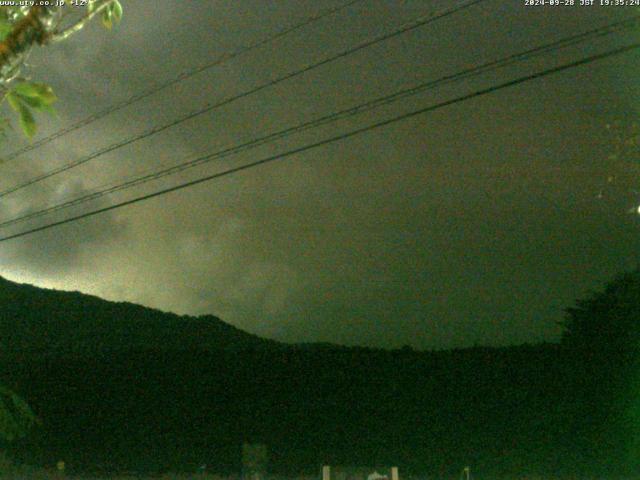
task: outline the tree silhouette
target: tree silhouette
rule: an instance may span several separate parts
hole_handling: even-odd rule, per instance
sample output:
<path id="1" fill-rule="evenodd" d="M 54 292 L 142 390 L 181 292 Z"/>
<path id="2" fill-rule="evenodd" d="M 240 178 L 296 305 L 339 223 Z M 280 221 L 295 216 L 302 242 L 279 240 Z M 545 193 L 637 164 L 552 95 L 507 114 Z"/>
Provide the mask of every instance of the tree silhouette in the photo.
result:
<path id="1" fill-rule="evenodd" d="M 566 349 L 573 385 L 577 397 L 576 414 L 577 422 L 585 433 L 583 441 L 610 463 L 621 462 L 634 471 L 640 470 L 640 270 L 636 270 L 615 277 L 601 292 L 593 293 L 566 311 L 562 344 Z"/>
<path id="2" fill-rule="evenodd" d="M 30 428 L 39 421 L 27 403 L 23 400 L 14 392 L 4 386 L 0 386 L 0 440 L 10 442 L 25 435 Z"/>
<path id="3" fill-rule="evenodd" d="M 584 300 L 579 300 L 574 307 L 567 309 L 567 314 L 564 324 L 563 343 L 573 348 L 586 349 L 593 353 L 605 351 L 609 354 L 617 355 L 637 350 L 640 346 L 640 269 L 620 275 L 608 284 L 602 292 L 594 293 Z"/>

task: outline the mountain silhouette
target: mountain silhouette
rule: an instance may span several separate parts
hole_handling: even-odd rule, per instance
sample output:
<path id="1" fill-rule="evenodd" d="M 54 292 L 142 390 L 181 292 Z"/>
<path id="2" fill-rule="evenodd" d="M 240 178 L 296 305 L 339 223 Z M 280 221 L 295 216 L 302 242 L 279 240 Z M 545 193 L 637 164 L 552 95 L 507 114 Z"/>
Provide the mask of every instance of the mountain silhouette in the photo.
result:
<path id="1" fill-rule="evenodd" d="M 597 417 L 583 394 L 591 383 L 562 344 L 547 344 L 492 348 L 485 347 L 429 352 L 407 347 L 395 350 L 339 346 L 325 343 L 290 345 L 260 338 L 238 329 L 213 316 L 180 316 L 129 303 L 111 302 L 80 293 L 49 290 L 0 279 L 0 381 L 20 394 L 41 419 L 41 425 L 25 439 L 5 447 L 18 462 L 49 466 L 64 458 L 69 473 L 138 471 L 142 472 L 179 471 L 192 472 L 205 463 L 216 474 L 241 472 L 241 447 L 246 442 L 267 445 L 270 473 L 317 474 L 322 465 L 399 466 L 406 475 L 455 476 L 467 465 L 478 475 L 594 475 L 612 471 L 616 463 L 603 464 L 601 452 L 617 456 L 615 442 L 592 444 L 598 432 L 591 419 Z"/>
<path id="2" fill-rule="evenodd" d="M 181 316 L 126 302 L 112 302 L 77 292 L 56 291 L 12 282 L 0 277 L 0 344 L 5 354 L 30 352 L 51 355 L 76 354 L 104 354 L 110 352 L 145 349 L 162 350 L 199 350 L 273 348 L 278 346 L 277 342 L 260 338 L 231 326 L 213 315 L 194 316 Z"/>

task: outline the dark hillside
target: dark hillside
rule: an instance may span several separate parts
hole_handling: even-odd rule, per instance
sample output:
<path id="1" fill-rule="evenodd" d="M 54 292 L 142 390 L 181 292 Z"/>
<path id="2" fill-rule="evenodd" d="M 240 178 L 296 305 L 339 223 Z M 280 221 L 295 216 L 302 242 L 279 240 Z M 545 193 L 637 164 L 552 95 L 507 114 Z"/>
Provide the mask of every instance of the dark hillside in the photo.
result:
<path id="1" fill-rule="evenodd" d="M 93 355 L 103 352 L 149 349 L 171 350 L 194 349 L 204 350 L 262 348 L 277 347 L 277 342 L 262 339 L 242 331 L 210 315 L 198 317 L 180 316 L 129 303 L 110 302 L 96 297 L 75 292 L 54 291 L 10 282 L 0 277 L 0 344 L 6 353 L 42 352 L 48 355 L 87 354 Z"/>
<path id="2" fill-rule="evenodd" d="M 63 457 L 71 470 L 191 470 L 205 462 L 221 473 L 240 470 L 240 445 L 245 441 L 265 443 L 269 446 L 271 471 L 284 473 L 317 472 L 320 464 L 398 464 L 408 473 L 453 474 L 470 464 L 478 474 L 571 473 L 594 470 L 597 461 L 579 434 L 590 425 L 579 410 L 587 407 L 580 398 L 570 362 L 561 346 L 551 344 L 502 348 L 477 348 L 437 352 L 340 347 L 326 344 L 287 346 L 248 335 L 214 317 L 183 317 L 125 303 L 114 303 L 81 294 L 50 291 L 3 281 L 0 290 L 0 314 L 3 343 L 11 347 L 3 354 L 2 379 L 22 394 L 44 421 L 42 427 L 12 449 L 14 455 L 29 463 L 48 464 Z"/>

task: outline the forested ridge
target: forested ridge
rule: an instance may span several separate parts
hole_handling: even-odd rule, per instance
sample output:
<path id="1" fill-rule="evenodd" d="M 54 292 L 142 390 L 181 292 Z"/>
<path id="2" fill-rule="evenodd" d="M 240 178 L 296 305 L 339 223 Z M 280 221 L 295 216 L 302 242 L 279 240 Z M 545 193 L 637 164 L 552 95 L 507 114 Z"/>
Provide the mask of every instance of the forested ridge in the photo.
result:
<path id="1" fill-rule="evenodd" d="M 44 465 L 64 457 L 71 471 L 164 470 L 190 471 L 205 462 L 220 473 L 239 472 L 242 442 L 264 443 L 269 447 L 269 470 L 275 473 L 314 473 L 323 465 L 400 465 L 407 474 L 453 475 L 469 464 L 478 475 L 510 475 L 533 474 L 573 475 L 624 474 L 634 470 L 635 426 L 633 416 L 636 397 L 628 386 L 635 374 L 635 348 L 624 349 L 618 341 L 637 323 L 593 332 L 619 317 L 631 320 L 638 310 L 639 274 L 635 272 L 614 280 L 605 291 L 577 304 L 568 314 L 562 343 L 426 352 L 405 348 L 393 350 L 329 345 L 285 345 L 246 334 L 214 317 L 182 317 L 130 304 L 114 303 L 78 293 L 49 291 L 3 281 L 0 292 L 3 341 L 13 344 L 3 355 L 2 380 L 22 395 L 39 416 L 43 424 L 8 449 L 18 461 Z"/>

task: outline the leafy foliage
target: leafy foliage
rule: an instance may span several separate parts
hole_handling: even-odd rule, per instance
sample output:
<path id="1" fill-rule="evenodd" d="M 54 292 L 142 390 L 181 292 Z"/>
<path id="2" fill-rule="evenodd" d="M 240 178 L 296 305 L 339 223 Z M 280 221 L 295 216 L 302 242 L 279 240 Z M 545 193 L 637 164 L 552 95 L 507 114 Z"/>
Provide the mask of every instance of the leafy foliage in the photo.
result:
<path id="1" fill-rule="evenodd" d="M 6 8 L 0 10 L 0 41 L 4 41 L 8 34 L 12 31 L 13 25 L 10 19 L 9 13 Z"/>
<path id="2" fill-rule="evenodd" d="M 123 12 L 122 7 L 119 1 L 115 0 L 108 8 L 106 8 L 103 14 L 102 21 L 103 24 L 106 28 L 111 29 L 114 23 L 120 22 Z"/>
<path id="3" fill-rule="evenodd" d="M 32 138 L 37 132 L 36 118 L 33 112 L 55 113 L 52 106 L 56 99 L 51 87 L 45 84 L 19 80 L 18 84 L 11 89 L 7 86 L 17 80 L 21 64 L 19 63 L 16 69 L 12 69 L 10 78 L 0 78 L 0 84 L 4 86 L 2 100 L 6 99 L 13 110 L 17 113 L 21 129 L 28 138 Z M 102 24 L 109 29 L 121 21 L 123 14 L 123 9 L 119 0 L 90 0 L 86 6 L 86 14 L 75 24 L 80 28 L 91 18 L 93 13 L 100 13 Z M 13 31 L 15 27 L 29 12 L 31 7 L 27 6 L 0 6 L 0 42 L 4 42 Z M 62 26 L 54 22 L 49 27 L 48 34 L 54 36 Z M 66 8 L 74 11 L 78 8 L 68 5 L 58 7 L 58 21 L 63 18 L 62 9 Z M 77 31 L 73 27 L 71 31 Z"/>
<path id="4" fill-rule="evenodd" d="M 118 0 L 114 0 L 103 10 L 101 18 L 102 23 L 107 29 L 111 29 L 116 22 L 116 24 L 121 21 L 123 13 L 123 9 L 121 4 Z M 94 11 L 98 5 L 98 1 L 93 1 L 88 4 L 88 10 L 90 13 Z"/>
<path id="5" fill-rule="evenodd" d="M 584 442 L 593 445 L 600 445 L 598 454 L 602 455 L 607 447 L 609 459 L 617 457 L 617 463 L 636 473 L 640 470 L 640 269 L 620 275 L 608 283 L 602 291 L 593 293 L 567 310 L 562 341 L 567 351 L 574 376 L 573 388 L 579 396 L 581 404 L 578 409 L 583 415 L 578 422 Z"/>
<path id="6" fill-rule="evenodd" d="M 573 347 L 588 348 L 597 351 L 605 350 L 611 353 L 618 353 L 638 349 L 640 345 L 640 269 L 632 272 L 621 275 L 608 284 L 602 292 L 594 293 L 586 299 L 579 300 L 574 307 L 567 309 L 567 314 L 564 324 L 563 343 Z"/>
<path id="7" fill-rule="evenodd" d="M 25 435 L 31 427 L 38 423 L 38 419 L 26 402 L 19 397 L 16 393 L 3 386 L 0 385 L 0 439 L 10 442 Z"/>
<path id="8" fill-rule="evenodd" d="M 22 82 L 9 91 L 6 98 L 10 105 L 19 115 L 20 126 L 27 137 L 32 138 L 35 134 L 37 129 L 32 110 L 56 114 L 52 105 L 57 99 L 51 88 L 48 85 L 40 83 Z"/>

